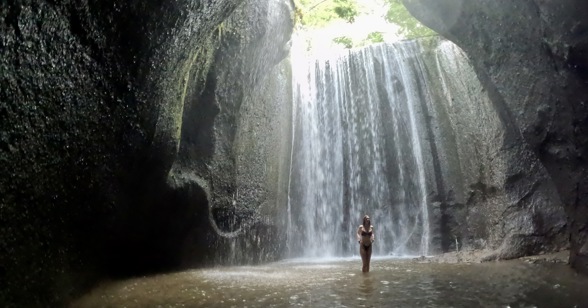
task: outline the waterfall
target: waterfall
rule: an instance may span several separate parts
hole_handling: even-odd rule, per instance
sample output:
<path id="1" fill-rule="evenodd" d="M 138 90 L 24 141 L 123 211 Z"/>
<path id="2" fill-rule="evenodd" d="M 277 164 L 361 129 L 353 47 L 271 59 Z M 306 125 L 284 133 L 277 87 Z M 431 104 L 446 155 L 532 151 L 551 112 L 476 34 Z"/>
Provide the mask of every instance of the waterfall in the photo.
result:
<path id="1" fill-rule="evenodd" d="M 430 235 L 426 172 L 423 146 L 426 136 L 425 121 L 422 110 L 423 100 L 430 100 L 425 65 L 421 56 L 424 48 L 416 41 L 391 44 L 379 44 L 331 57 L 311 60 L 293 57 L 294 134 L 288 210 L 289 216 L 288 245 L 291 257 L 325 257 L 358 255 L 355 233 L 364 214 L 369 214 L 376 232 L 374 255 L 427 255 L 429 251 Z"/>

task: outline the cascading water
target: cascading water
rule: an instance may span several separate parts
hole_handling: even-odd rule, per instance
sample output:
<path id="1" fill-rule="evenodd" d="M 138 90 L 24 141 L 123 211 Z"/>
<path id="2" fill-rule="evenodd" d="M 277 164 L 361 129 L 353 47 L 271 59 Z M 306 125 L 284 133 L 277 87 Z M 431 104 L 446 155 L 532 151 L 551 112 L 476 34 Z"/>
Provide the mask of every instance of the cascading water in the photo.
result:
<path id="1" fill-rule="evenodd" d="M 421 100 L 428 99 L 426 79 L 423 75 L 424 66 L 420 56 L 422 48 L 417 41 L 375 45 L 339 56 L 311 61 L 293 58 L 293 89 L 295 110 L 291 180 L 290 184 L 288 245 L 292 257 L 325 257 L 354 255 L 358 253 L 354 235 L 364 214 L 370 215 L 376 231 L 375 255 L 427 255 L 430 241 L 427 184 L 421 143 L 426 133 L 422 126 Z"/>

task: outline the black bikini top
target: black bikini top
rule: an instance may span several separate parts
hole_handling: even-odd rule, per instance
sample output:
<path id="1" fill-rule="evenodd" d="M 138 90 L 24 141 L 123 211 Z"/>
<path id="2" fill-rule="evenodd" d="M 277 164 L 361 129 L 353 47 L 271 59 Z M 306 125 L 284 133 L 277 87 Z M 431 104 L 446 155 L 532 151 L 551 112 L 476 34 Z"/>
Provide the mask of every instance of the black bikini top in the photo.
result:
<path id="1" fill-rule="evenodd" d="M 363 236 L 371 236 L 372 234 L 372 232 L 368 232 L 362 231 L 361 234 Z"/>

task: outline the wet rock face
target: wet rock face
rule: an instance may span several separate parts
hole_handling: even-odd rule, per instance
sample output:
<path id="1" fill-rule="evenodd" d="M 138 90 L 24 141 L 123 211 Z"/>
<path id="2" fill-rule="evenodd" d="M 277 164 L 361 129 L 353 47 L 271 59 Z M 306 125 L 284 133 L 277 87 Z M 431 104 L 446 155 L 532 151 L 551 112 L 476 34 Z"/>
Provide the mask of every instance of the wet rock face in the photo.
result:
<path id="1" fill-rule="evenodd" d="M 227 0 L 199 1 L 24 1 L 10 0 L 0 3 L 0 182 L 0 303 L 4 306 L 44 306 L 48 303 L 63 303 L 101 276 L 134 274 L 173 268 L 182 264 L 189 235 L 196 234 L 194 242 L 200 247 L 193 257 L 201 261 L 213 247 L 214 238 L 203 236 L 201 231 L 208 231 L 208 181 L 191 181 L 189 185 L 180 185 L 169 172 L 177 160 L 181 142 L 195 140 L 194 155 L 204 162 L 215 153 L 214 128 L 215 115 L 222 114 L 217 103 L 206 102 L 206 98 L 213 97 L 208 73 L 215 64 L 219 27 L 243 1 Z M 191 106 L 203 105 L 202 113 L 190 113 Z M 185 135 L 184 121 L 193 125 L 191 134 Z"/>
<path id="2" fill-rule="evenodd" d="M 207 73 L 204 84 L 199 88 L 197 80 L 192 80 L 195 86 L 189 89 L 178 157 L 173 164 L 168 180 L 173 188 L 204 184 L 208 200 L 205 208 L 206 216 L 205 229 L 190 233 L 191 243 L 185 247 L 183 263 L 192 264 L 199 261 L 221 263 L 253 263 L 275 260 L 284 248 L 284 232 L 278 232 L 283 226 L 283 218 L 286 210 L 287 180 L 289 166 L 291 114 L 291 86 L 289 54 L 289 42 L 293 27 L 293 2 L 280 0 L 272 0 L 262 2 L 246 1 L 219 27 L 216 36 L 218 40 L 210 59 L 210 69 Z M 204 259 L 195 257 L 201 255 L 202 244 L 209 246 L 211 242 L 215 248 Z M 196 128 L 202 120 L 211 123 L 205 137 L 201 135 L 203 130 Z M 209 239 L 207 243 L 198 242 L 202 235 Z M 203 147 L 202 142 L 209 142 L 211 146 Z M 202 154 L 202 148 L 211 150 Z"/>
<path id="3" fill-rule="evenodd" d="M 586 203 L 588 196 L 588 165 L 586 159 L 588 148 L 588 81 L 587 77 L 588 47 L 588 22 L 582 14 L 588 9 L 588 3 L 580 0 L 552 1 L 534 1 L 530 0 L 511 2 L 504 1 L 426 0 L 403 0 L 410 12 L 425 24 L 456 43 L 466 52 L 472 61 L 478 75 L 505 124 L 511 125 L 536 154 L 554 182 L 567 214 L 571 248 L 570 263 L 577 269 L 588 273 L 587 243 L 588 239 L 588 210 Z"/>
<path id="4" fill-rule="evenodd" d="M 431 176 L 429 199 L 432 203 L 433 246 L 444 252 L 477 249 L 489 251 L 485 256 L 486 260 L 515 258 L 526 255 L 557 251 L 567 246 L 566 225 L 566 216 L 554 184 L 536 155 L 522 138 L 514 126 L 505 122 L 500 110 L 493 104 L 491 94 L 484 89 L 464 52 L 454 44 L 444 41 L 425 53 L 423 59 L 429 93 L 422 97 L 431 97 L 423 107 L 423 122 L 426 126 L 425 148 L 431 152 L 428 170 Z"/>

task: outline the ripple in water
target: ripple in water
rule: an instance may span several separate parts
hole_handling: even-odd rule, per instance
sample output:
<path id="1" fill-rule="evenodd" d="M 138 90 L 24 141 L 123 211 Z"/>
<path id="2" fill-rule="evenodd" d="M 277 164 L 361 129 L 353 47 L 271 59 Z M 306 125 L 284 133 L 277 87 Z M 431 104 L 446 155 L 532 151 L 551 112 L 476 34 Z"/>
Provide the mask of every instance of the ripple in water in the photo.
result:
<path id="1" fill-rule="evenodd" d="M 357 260 L 338 261 L 327 264 L 280 262 L 257 267 L 230 267 L 198 270 L 119 281 L 102 285 L 74 303 L 73 307 L 279 307 L 487 307 L 588 307 L 588 277 L 578 276 L 564 264 L 529 264 L 517 261 L 477 264 L 431 264 L 417 263 L 410 260 L 380 259 L 373 262 L 371 273 L 361 274 L 361 262 Z"/>

